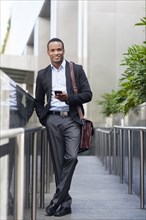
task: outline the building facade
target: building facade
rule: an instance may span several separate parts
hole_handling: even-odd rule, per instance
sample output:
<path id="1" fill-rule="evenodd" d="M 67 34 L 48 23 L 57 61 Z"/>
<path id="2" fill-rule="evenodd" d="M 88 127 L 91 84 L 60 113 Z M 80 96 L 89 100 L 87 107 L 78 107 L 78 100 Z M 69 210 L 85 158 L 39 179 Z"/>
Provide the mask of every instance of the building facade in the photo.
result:
<path id="1" fill-rule="evenodd" d="M 23 84 L 26 83 L 26 88 L 34 97 L 35 85 L 35 81 L 38 70 L 49 65 L 49 60 L 47 53 L 46 45 L 50 38 L 55 37 L 61 38 L 65 45 L 65 59 L 73 61 L 82 64 L 88 77 L 93 93 L 93 99 L 89 104 L 85 105 L 86 113 L 87 117 L 93 120 L 94 124 L 98 126 L 103 124 L 104 120 L 100 112 L 101 110 L 97 103 L 103 93 L 108 92 L 118 87 L 117 83 L 124 69 L 120 65 L 123 55 L 132 44 L 141 44 L 145 39 L 145 33 L 144 28 L 135 26 L 133 25 L 139 22 L 141 18 L 145 16 L 146 8 L 146 0 L 128 0 L 124 1 L 114 0 L 97 0 L 99 1 L 91 0 L 86 1 L 78 0 L 72 0 L 68 1 L 64 0 L 43 0 L 41 1 L 17 1 L 12 5 L 11 20 L 11 27 L 9 36 L 4 55 L 2 57 L 1 65 L 10 76 L 8 69 L 15 70 L 12 76 L 13 78 L 16 72 L 23 75 Z M 26 64 L 22 69 L 20 63 Z"/>

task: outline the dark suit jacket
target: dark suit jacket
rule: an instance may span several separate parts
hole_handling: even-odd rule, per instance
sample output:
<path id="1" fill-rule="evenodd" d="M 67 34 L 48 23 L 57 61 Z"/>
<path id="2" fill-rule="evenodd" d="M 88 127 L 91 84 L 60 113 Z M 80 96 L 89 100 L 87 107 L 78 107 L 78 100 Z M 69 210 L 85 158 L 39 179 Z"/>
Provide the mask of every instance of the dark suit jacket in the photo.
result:
<path id="1" fill-rule="evenodd" d="M 69 63 L 70 62 L 66 61 L 66 83 L 68 98 L 68 102 L 70 115 L 73 120 L 81 124 L 82 124 L 77 111 L 77 106 L 81 106 L 84 115 L 83 105 L 81 104 L 91 101 L 92 97 L 92 93 L 86 76 L 84 71 L 81 65 L 73 64 L 75 78 L 78 90 L 78 94 L 74 95 L 71 78 L 70 71 Z M 36 111 L 36 112 L 40 122 L 43 125 L 45 125 L 48 113 L 50 106 L 51 99 L 52 81 L 52 75 L 51 64 L 47 67 L 39 71 L 38 74 L 36 81 L 35 107 Z M 45 100 L 45 99 L 45 94 L 47 98 L 47 100 Z M 46 105 L 44 104 L 47 103 Z"/>

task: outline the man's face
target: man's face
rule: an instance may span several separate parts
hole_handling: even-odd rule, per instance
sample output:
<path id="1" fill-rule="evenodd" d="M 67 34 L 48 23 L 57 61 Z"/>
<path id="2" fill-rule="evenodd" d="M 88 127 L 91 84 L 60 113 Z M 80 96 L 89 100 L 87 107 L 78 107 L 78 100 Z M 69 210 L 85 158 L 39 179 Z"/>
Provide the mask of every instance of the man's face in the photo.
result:
<path id="1" fill-rule="evenodd" d="M 64 58 L 64 50 L 63 46 L 61 42 L 51 42 L 50 44 L 49 42 L 48 49 L 48 54 L 50 58 L 52 64 L 55 66 L 57 65 L 57 66 L 61 64 Z"/>

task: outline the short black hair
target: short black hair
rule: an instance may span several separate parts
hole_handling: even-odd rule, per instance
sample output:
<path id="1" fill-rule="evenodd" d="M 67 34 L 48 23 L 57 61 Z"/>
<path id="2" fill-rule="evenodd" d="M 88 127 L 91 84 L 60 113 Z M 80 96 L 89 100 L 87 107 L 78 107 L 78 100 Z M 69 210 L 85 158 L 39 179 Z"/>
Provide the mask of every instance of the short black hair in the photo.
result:
<path id="1" fill-rule="evenodd" d="M 62 40 L 58 38 L 52 38 L 52 40 L 51 38 L 47 44 L 47 50 L 48 48 L 50 43 L 53 42 L 61 42 L 64 50 L 64 44 Z"/>

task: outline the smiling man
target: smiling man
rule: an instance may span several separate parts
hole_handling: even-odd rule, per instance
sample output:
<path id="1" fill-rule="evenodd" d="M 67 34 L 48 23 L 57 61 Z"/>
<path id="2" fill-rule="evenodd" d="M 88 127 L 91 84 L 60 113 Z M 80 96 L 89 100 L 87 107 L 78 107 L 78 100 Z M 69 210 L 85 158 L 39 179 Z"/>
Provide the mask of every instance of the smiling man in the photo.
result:
<path id="1" fill-rule="evenodd" d="M 81 106 L 81 107 L 84 114 L 83 104 L 91 101 L 92 97 L 92 93 L 85 73 L 81 65 L 73 64 L 74 72 L 77 86 L 78 90 L 78 94 L 74 94 L 71 77 L 69 63 L 64 57 L 65 50 L 64 49 L 64 44 L 61 40 L 57 38 L 53 38 L 48 42 L 47 47 L 47 51 L 50 58 L 51 64 L 47 67 L 39 71 L 36 81 L 36 89 L 35 106 L 37 115 L 42 125 L 46 126 L 53 165 L 55 176 L 56 190 L 52 199 L 49 204 L 46 208 L 46 212 L 48 216 L 63 216 L 67 214 L 71 214 L 72 210 L 71 209 L 72 199 L 69 193 L 72 177 L 78 160 L 77 159 L 80 141 L 80 130 L 82 123 L 78 115 L 77 106 Z M 47 104 L 45 98 L 46 96 Z"/>

